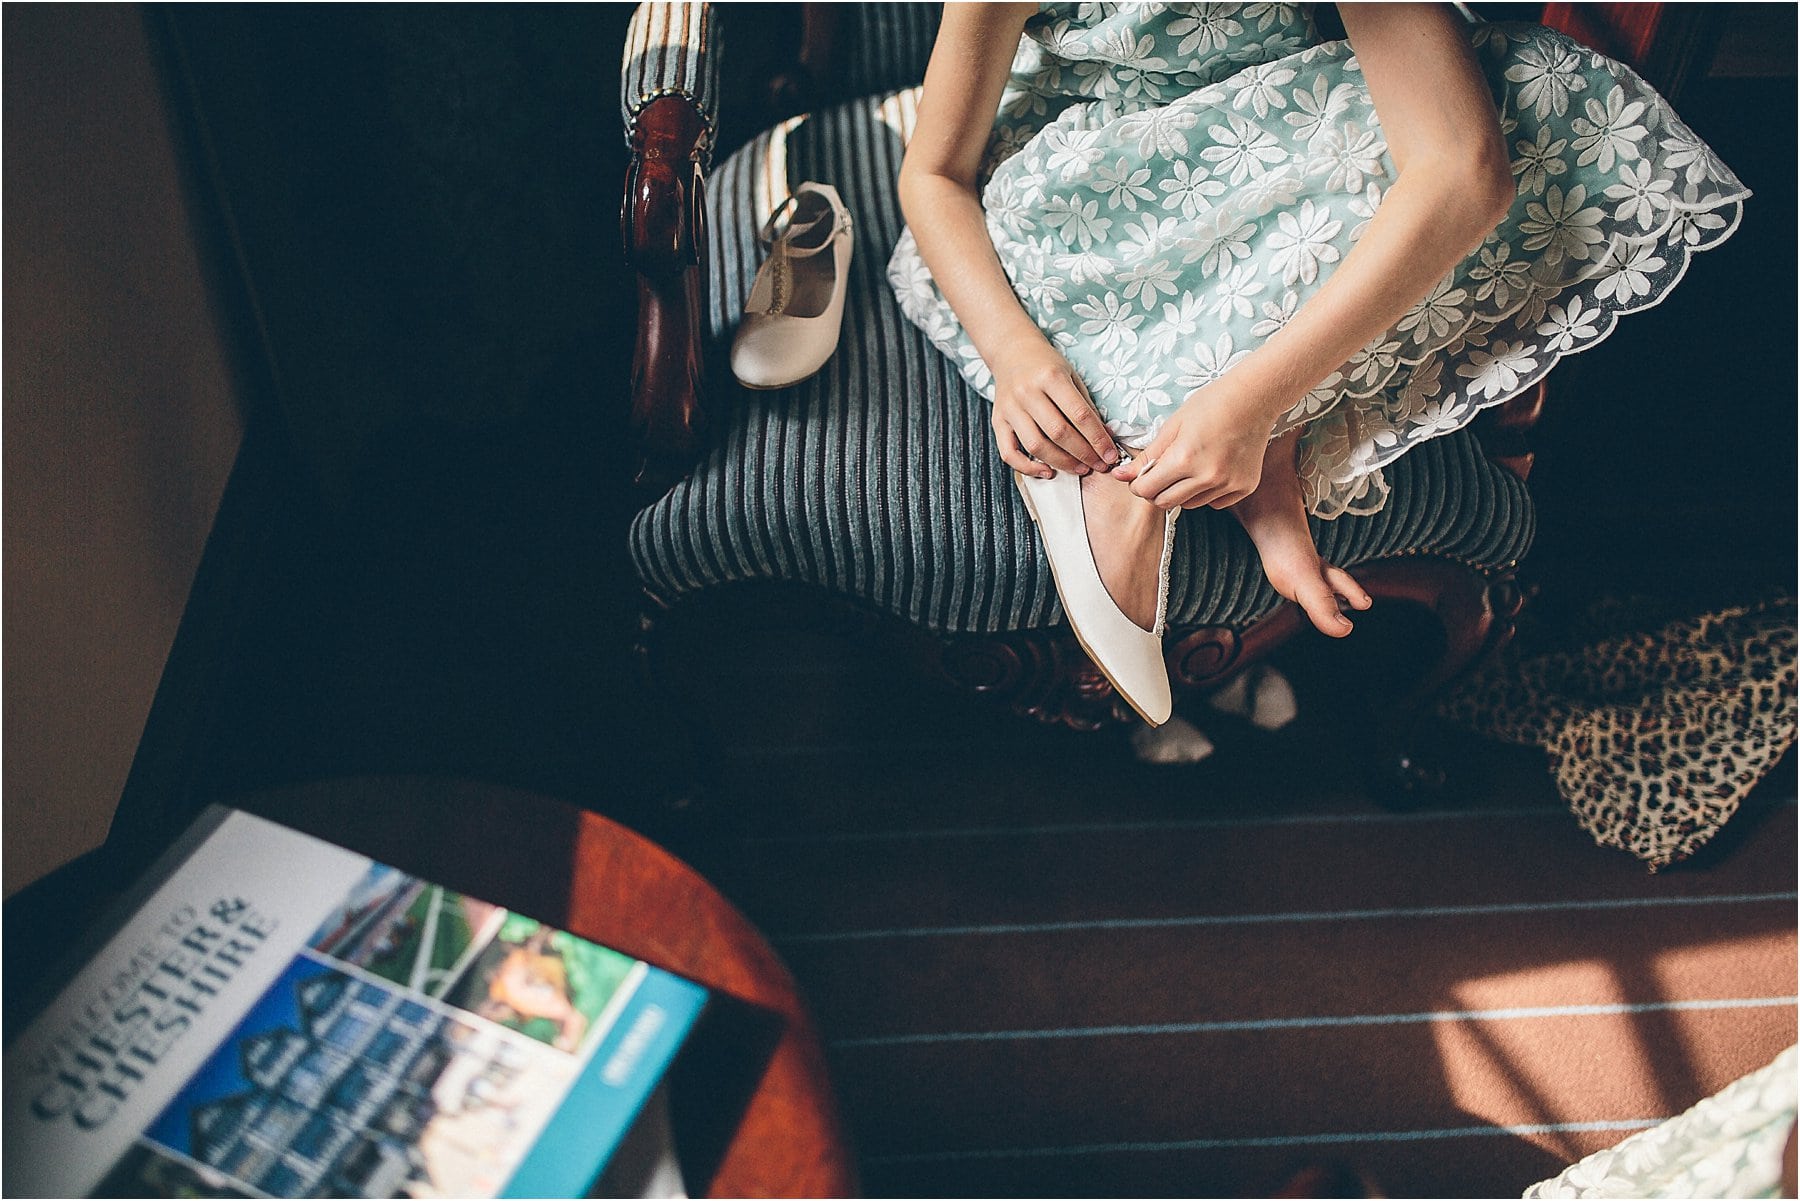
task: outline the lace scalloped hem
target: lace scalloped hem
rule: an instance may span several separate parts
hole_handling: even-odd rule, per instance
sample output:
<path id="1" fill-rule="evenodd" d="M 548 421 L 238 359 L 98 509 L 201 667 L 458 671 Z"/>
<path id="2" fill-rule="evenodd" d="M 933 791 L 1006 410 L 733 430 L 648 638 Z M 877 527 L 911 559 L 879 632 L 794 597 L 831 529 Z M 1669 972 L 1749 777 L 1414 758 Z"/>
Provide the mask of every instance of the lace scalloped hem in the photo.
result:
<path id="1" fill-rule="evenodd" d="M 1222 375 L 1284 324 L 1353 247 L 1396 175 L 1379 123 L 1347 42 L 1316 45 L 1158 104 L 1099 99 L 1067 106 L 1026 139 L 997 126 L 998 152 L 983 197 L 990 238 L 1023 306 L 1081 374 L 1115 437 L 1128 446 L 1143 446 L 1187 395 Z M 1651 88 L 1628 68 L 1540 26 L 1479 25 L 1470 36 L 1494 92 L 1519 186 L 1514 206 L 1487 239 L 1402 318 L 1298 403 L 1274 432 L 1303 426 L 1300 472 L 1309 510 L 1321 518 L 1378 512 L 1388 493 L 1381 469 L 1420 442 L 1461 429 L 1479 413 L 1534 387 L 1559 360 L 1605 340 L 1620 317 L 1658 304 L 1681 279 L 1693 254 L 1719 245 L 1736 230 L 1747 189 Z M 889 276 L 903 310 L 990 400 L 992 377 L 925 268 L 909 230 L 890 261 Z"/>
<path id="2" fill-rule="evenodd" d="M 1601 269 L 1557 290 L 1534 290 L 1504 321 L 1468 327 L 1456 342 L 1412 362 L 1400 357 L 1373 394 L 1345 387 L 1343 371 L 1307 397 L 1275 427 L 1278 435 L 1302 423 L 1300 477 L 1309 512 L 1321 518 L 1378 513 L 1388 493 L 1381 469 L 1421 442 L 1465 428 L 1483 410 L 1497 406 L 1536 387 L 1563 358 L 1593 348 L 1612 334 L 1620 317 L 1658 306 L 1684 275 L 1692 254 L 1716 247 L 1735 231 L 1742 217 L 1742 200 L 1733 199 L 1716 208 L 1683 210 L 1658 241 L 1618 239 L 1608 247 Z"/>

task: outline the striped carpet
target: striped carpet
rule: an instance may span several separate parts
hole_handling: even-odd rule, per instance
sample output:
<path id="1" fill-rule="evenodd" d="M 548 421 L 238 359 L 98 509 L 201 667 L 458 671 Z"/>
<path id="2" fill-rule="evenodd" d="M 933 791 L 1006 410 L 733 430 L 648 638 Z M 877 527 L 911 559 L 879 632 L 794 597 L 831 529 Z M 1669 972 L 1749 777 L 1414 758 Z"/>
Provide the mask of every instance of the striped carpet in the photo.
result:
<path id="1" fill-rule="evenodd" d="M 751 669 L 772 705 L 720 725 L 740 835 L 711 872 L 780 949 L 813 1002 L 870 1194 L 930 1196 L 1267 1196 L 1307 1163 L 1355 1164 L 1392 1196 L 1505 1196 L 1690 1104 L 1765 1063 L 1795 1038 L 1795 811 L 1790 763 L 1698 861 L 1653 877 L 1626 855 L 1596 848 L 1560 807 L 1534 754 L 1468 744 L 1458 785 L 1431 810 L 1397 815 L 1373 806 L 1343 769 L 1346 732 L 1310 717 L 1276 736 L 1242 737 L 1212 761 L 1183 770 L 1138 767 L 1119 740 L 1043 731 L 960 700 L 860 689 L 806 648 L 763 648 L 770 661 Z"/>

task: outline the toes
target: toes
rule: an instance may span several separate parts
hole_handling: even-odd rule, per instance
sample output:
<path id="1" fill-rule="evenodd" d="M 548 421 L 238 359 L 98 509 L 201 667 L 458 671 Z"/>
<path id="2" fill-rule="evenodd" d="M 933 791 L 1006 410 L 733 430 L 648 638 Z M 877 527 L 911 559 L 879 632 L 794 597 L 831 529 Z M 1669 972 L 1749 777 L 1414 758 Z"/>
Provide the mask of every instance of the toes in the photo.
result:
<path id="1" fill-rule="evenodd" d="M 1332 637 L 1340 638 L 1350 634 L 1353 624 L 1338 611 L 1336 595 L 1321 576 L 1316 583 L 1311 583 L 1298 590 L 1296 599 L 1315 626 L 1323 633 Z"/>
<path id="2" fill-rule="evenodd" d="M 1337 596 L 1341 596 L 1358 610 L 1368 610 L 1372 604 L 1372 598 L 1348 572 L 1335 566 L 1326 565 L 1324 569 L 1324 579 Z"/>

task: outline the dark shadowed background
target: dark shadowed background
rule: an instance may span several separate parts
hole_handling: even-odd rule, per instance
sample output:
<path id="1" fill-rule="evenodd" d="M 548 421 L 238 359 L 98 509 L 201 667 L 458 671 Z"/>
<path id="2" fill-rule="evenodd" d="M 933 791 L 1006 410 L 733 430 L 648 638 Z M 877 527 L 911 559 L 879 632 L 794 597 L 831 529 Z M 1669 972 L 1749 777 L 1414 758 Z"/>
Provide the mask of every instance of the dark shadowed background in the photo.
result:
<path id="1" fill-rule="evenodd" d="M 634 294 L 617 239 L 625 156 L 616 91 L 627 5 L 6 6 L 5 888 L 9 895 L 114 832 L 95 870 L 126 871 L 208 801 L 285 783 L 343 775 L 440 774 L 524 787 L 624 818 L 711 871 L 758 921 L 796 931 L 896 896 L 930 906 L 1019 900 L 1011 879 L 982 884 L 983 855 L 857 865 L 819 843 L 784 851 L 783 836 L 867 823 L 1096 820 L 1109 779 L 1160 821 L 1251 788 L 1333 797 L 1328 743 L 1258 743 L 1219 764 L 1174 778 L 1143 773 L 1117 739 L 1038 730 L 918 679 L 880 647 L 722 611 L 671 659 L 667 688 L 646 688 L 633 647 L 640 605 L 623 538 L 636 504 L 623 447 Z M 1792 587 L 1795 574 L 1795 10 L 1735 5 L 1711 70 L 1679 98 L 1680 112 L 1755 192 L 1736 238 L 1699 260 L 1668 302 L 1559 368 L 1535 443 L 1540 534 L 1525 574 L 1548 621 L 1608 594 L 1649 593 L 1695 609 Z M 933 1050 L 891 1091 L 852 1048 L 839 1063 L 861 1127 L 948 1138 L 981 1100 L 932 1110 Z M 802 943 L 789 949 L 832 1034 L 867 1034 L 864 1019 L 931 1015 L 932 997 L 900 1014 L 887 978 Z M 898 1188 L 1105 1188 L 1105 1163 L 1069 1177 L 1049 1160 L 1009 1177 L 878 1168 L 872 1182 Z M 1055 872 L 1026 854 L 1014 870 L 1070 888 L 1143 901 L 1132 874 L 1152 845 L 1095 866 L 1053 851 Z M 765 35 L 731 61 L 746 79 L 798 34 L 793 5 L 740 5 L 734 24 Z M 1291 662 L 1307 713 L 1329 730 L 1337 680 L 1376 645 Z M 997 1111 L 1034 1092 L 1027 1052 L 986 1048 L 976 1066 Z M 1718 855 L 1697 889 L 1793 873 L 1789 854 Z M 1017 948 L 979 963 L 933 950 L 939 972 L 1020 980 L 1047 969 Z M 1660 1072 L 1644 1089 L 1670 1103 L 1731 1065 L 1717 1058 Z M 1416 871 L 1401 837 L 1368 852 L 1386 880 Z M 748 101 L 728 111 L 720 153 L 756 131 L 760 110 Z M 1202 1166 L 1137 1182 L 1175 1193 L 1206 1177 Z M 1683 940 L 1682 928 L 1639 936 L 1646 962 Z M 1217 871 L 1261 846 L 1194 848 Z M 1477 793 L 1533 775 L 1510 759 Z M 1738 931 L 1749 941 L 1787 928 L 1765 914 Z M 1555 843 L 1574 873 L 1589 847 Z M 1541 966 L 1524 948 L 1505 961 L 1521 973 Z M 1421 877 L 1460 883 L 1444 859 Z M 1525 785 L 1505 805 L 1542 805 Z M 1686 1031 L 1646 1022 L 1646 1039 Z"/>

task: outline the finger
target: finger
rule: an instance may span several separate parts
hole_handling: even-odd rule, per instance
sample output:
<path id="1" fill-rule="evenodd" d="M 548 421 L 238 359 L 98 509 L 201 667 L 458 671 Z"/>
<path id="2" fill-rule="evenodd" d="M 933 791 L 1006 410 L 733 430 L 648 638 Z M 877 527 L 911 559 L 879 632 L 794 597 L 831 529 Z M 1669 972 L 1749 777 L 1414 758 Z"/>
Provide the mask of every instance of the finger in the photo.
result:
<path id="1" fill-rule="evenodd" d="M 1154 501 L 1158 494 L 1172 485 L 1178 475 L 1173 467 L 1162 462 L 1153 455 L 1147 453 L 1135 461 L 1135 473 L 1129 489 L 1135 494 L 1146 501 Z"/>
<path id="2" fill-rule="evenodd" d="M 1339 611 L 1335 594 L 1322 573 L 1317 578 L 1300 587 L 1295 598 L 1317 629 L 1328 636 L 1338 638 L 1348 635 L 1353 627 L 1351 622 Z"/>
<path id="3" fill-rule="evenodd" d="M 1368 610 L 1372 605 L 1372 598 L 1348 572 L 1335 566 L 1327 564 L 1324 569 L 1325 578 L 1336 594 L 1347 601 L 1357 610 Z"/>
<path id="4" fill-rule="evenodd" d="M 1253 489 L 1238 489 L 1214 498 L 1206 502 L 1206 506 L 1219 510 L 1229 509 L 1242 501 L 1252 494 Z M 1186 507 L 1199 507 L 1191 503 Z"/>
<path id="5" fill-rule="evenodd" d="M 1106 470 L 1117 464 L 1121 456 L 1115 443 L 1079 379 L 1070 378 L 1066 382 L 1052 386 L 1048 391 L 1050 399 L 1089 446 L 1098 460 L 1094 465 L 1097 470 Z"/>
<path id="6" fill-rule="evenodd" d="M 1053 478 L 1055 474 L 1053 469 L 1032 459 L 1021 443 L 1013 427 L 1011 418 L 997 412 L 992 418 L 990 423 L 994 431 L 997 448 L 1004 462 L 1016 471 L 1033 477 L 1046 479 Z"/>
<path id="7" fill-rule="evenodd" d="M 1046 395 L 1037 399 L 1032 408 L 1032 416 L 1046 437 L 1090 470 L 1105 471 L 1109 466 L 1088 440 L 1064 415 L 1053 399 Z"/>
<path id="8" fill-rule="evenodd" d="M 1160 459 L 1174 443 L 1180 428 L 1179 417 L 1173 417 L 1163 423 L 1155 435 L 1139 454 L 1141 458 Z"/>
<path id="9" fill-rule="evenodd" d="M 1122 455 L 1128 455 L 1110 472 L 1114 477 L 1128 483 L 1135 482 L 1156 459 L 1146 450 L 1141 449 L 1129 452 L 1121 451 Z"/>
<path id="10" fill-rule="evenodd" d="M 1001 456 L 1006 464 L 1022 474 L 1045 479 L 1054 478 L 1054 470 L 1031 459 L 1018 444 L 1009 432 L 998 443 Z"/>
<path id="11" fill-rule="evenodd" d="M 1051 440 L 1039 428 L 1033 427 L 1024 431 L 1019 431 L 1019 442 L 1034 458 L 1056 470 L 1082 474 L 1089 469 Z"/>
<path id="12" fill-rule="evenodd" d="M 1153 503 L 1160 508 L 1169 508 L 1178 505 L 1185 507 L 1207 507 L 1227 490 L 1225 485 L 1190 478 L 1182 480 L 1166 481 L 1168 486 L 1154 498 Z"/>
<path id="13" fill-rule="evenodd" d="M 1174 464 L 1163 464 L 1164 456 L 1174 444 L 1179 430 L 1178 420 L 1172 419 L 1163 423 L 1157 434 L 1143 450 L 1137 452 L 1134 460 L 1133 491 L 1145 500 L 1152 499 L 1161 488 L 1167 486 Z M 1161 464 L 1163 473 L 1160 477 L 1157 488 L 1140 491 L 1138 485 L 1142 484 L 1145 476 Z"/>
<path id="14" fill-rule="evenodd" d="M 1191 478 L 1165 482 L 1166 487 L 1149 502 L 1161 510 L 1171 510 L 1178 507 L 1187 510 L 1201 510 L 1208 507 L 1220 494 L 1220 484 L 1206 484 Z"/>

